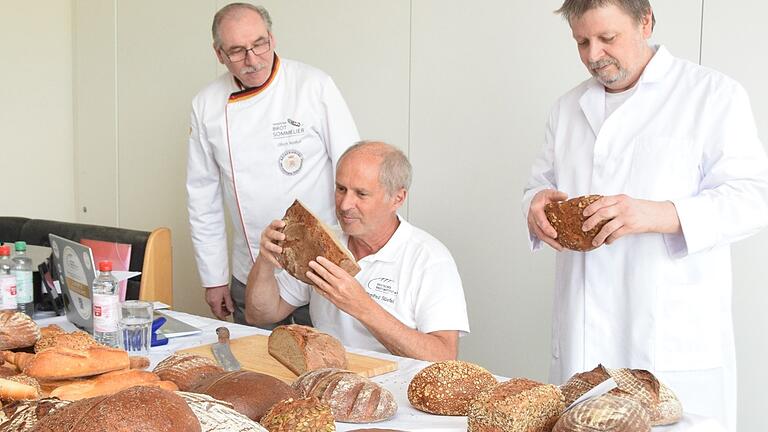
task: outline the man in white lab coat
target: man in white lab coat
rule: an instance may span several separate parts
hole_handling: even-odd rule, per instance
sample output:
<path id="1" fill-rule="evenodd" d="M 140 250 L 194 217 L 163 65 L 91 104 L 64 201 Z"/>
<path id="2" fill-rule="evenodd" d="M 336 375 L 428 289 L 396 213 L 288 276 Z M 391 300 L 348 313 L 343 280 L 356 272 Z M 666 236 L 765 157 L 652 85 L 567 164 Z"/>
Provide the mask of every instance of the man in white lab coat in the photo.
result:
<path id="1" fill-rule="evenodd" d="M 560 384 L 575 373 L 593 368 L 599 363 L 609 366 L 649 369 L 678 394 L 687 412 L 718 418 L 730 430 L 736 430 L 736 367 L 731 307 L 731 243 L 755 233 L 768 224 L 768 162 L 757 132 L 746 92 L 738 83 L 715 71 L 672 56 L 665 47 L 648 45 L 655 21 L 648 0 L 567 0 L 559 10 L 569 22 L 582 61 L 593 76 L 560 98 L 549 115 L 543 152 L 535 162 L 523 199 L 533 249 L 545 242 L 557 250 L 553 320 L 551 380 Z M 563 250 L 556 240 L 556 233 L 542 211 L 546 203 L 587 194 L 600 194 L 605 196 L 585 209 L 585 232 L 604 220 L 609 220 L 593 242 L 598 248 L 586 253 Z"/>
<path id="2" fill-rule="evenodd" d="M 353 119 L 339 91 L 329 76 L 311 66 L 278 57 L 275 53 L 275 38 L 271 31 L 271 18 L 264 8 L 245 3 L 234 3 L 224 7 L 215 15 L 213 23 L 213 48 L 218 59 L 229 70 L 204 88 L 194 99 L 191 118 L 187 180 L 189 218 L 195 255 L 206 299 L 214 315 L 222 319 L 234 312 L 235 322 L 245 323 L 244 308 L 245 282 L 259 250 L 259 235 L 272 219 L 281 217 L 294 199 L 299 198 L 327 223 L 335 224 L 333 193 L 334 166 L 339 156 L 359 139 Z M 225 203 L 231 219 L 233 242 L 231 274 L 229 270 L 224 210 Z M 309 317 L 305 308 L 303 317 Z M 307 318 L 298 321 L 307 324 Z"/>

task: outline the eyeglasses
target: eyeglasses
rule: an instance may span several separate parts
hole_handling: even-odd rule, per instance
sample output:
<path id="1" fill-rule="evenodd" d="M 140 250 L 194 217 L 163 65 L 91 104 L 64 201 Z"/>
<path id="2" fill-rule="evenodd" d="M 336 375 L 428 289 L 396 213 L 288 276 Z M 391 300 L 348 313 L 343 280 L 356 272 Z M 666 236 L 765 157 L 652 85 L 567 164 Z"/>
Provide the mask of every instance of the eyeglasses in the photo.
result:
<path id="1" fill-rule="evenodd" d="M 269 51 L 271 46 L 270 40 L 268 38 L 266 41 L 258 42 L 251 47 L 247 49 L 243 48 L 235 48 L 228 52 L 224 52 L 225 56 L 229 59 L 230 62 L 240 62 L 245 60 L 249 51 L 256 56 L 263 54 Z"/>

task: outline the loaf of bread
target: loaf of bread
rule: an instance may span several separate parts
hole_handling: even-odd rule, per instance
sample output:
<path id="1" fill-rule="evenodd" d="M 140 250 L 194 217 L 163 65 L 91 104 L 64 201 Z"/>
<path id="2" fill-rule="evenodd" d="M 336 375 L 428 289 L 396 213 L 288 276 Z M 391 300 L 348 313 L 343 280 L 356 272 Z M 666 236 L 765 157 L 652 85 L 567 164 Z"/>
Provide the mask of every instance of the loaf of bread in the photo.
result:
<path id="1" fill-rule="evenodd" d="M 5 378 L 0 378 L 0 400 L 4 401 L 31 400 L 38 399 L 42 396 L 42 392 L 37 380 L 25 375 L 18 375 Z"/>
<path id="2" fill-rule="evenodd" d="M 160 379 L 174 382 L 181 391 L 189 391 L 202 381 L 209 377 L 223 373 L 224 371 L 215 361 L 209 358 L 194 354 L 184 353 L 176 353 L 163 360 L 154 368 L 153 372 L 158 375 Z"/>
<path id="3" fill-rule="evenodd" d="M 353 372 L 335 368 L 324 368 L 307 372 L 298 377 L 292 386 L 305 397 L 313 396 L 329 405 L 336 421 L 351 423 L 372 423 L 386 420 L 392 417 L 397 410 L 397 404 L 392 393 L 378 384 Z"/>
<path id="4" fill-rule="evenodd" d="M 585 208 L 602 197 L 601 195 L 586 195 L 564 201 L 549 203 L 545 206 L 544 211 L 547 218 L 550 223 L 555 229 L 558 235 L 556 239 L 563 247 L 576 251 L 588 251 L 594 249 L 592 242 L 607 221 L 603 221 L 585 233 L 582 229 L 583 224 L 586 220 L 583 214 Z"/>
<path id="5" fill-rule="evenodd" d="M 467 415 L 469 404 L 480 391 L 497 384 L 495 377 L 485 369 L 477 365 L 462 361 L 450 360 L 448 361 L 438 362 L 426 367 L 417 373 L 410 382 L 408 389 L 408 399 L 412 406 L 419 410 L 429 413 L 441 415 L 454 415 L 463 416 Z"/>
<path id="6" fill-rule="evenodd" d="M 8 350 L 33 346 L 40 337 L 40 330 L 37 324 L 26 314 L 19 312 L 4 311 L 6 312 L 0 312 L 0 350 Z"/>
<path id="7" fill-rule="evenodd" d="M 305 274 L 311 270 L 308 265 L 310 261 L 315 260 L 318 256 L 322 256 L 340 267 L 353 276 L 359 272 L 360 268 L 354 257 L 345 246 L 341 244 L 331 230 L 326 226 L 299 201 L 295 200 L 293 204 L 288 208 L 283 219 L 286 224 L 283 230 L 286 238 L 277 244 L 283 248 L 282 254 L 278 256 L 278 260 L 284 269 L 294 277 L 308 284 L 314 284 Z"/>
<path id="8" fill-rule="evenodd" d="M 55 331 L 46 332 L 46 335 L 41 337 L 35 344 L 35 352 L 39 352 L 45 349 L 55 347 L 64 347 L 77 350 L 83 350 L 95 345 L 99 345 L 97 341 L 88 333 L 79 330 L 71 333 Z"/>
<path id="9" fill-rule="evenodd" d="M 481 391 L 470 404 L 468 412 L 468 432 L 489 432 L 493 431 L 518 432 L 550 432 L 565 408 L 562 394 L 556 386 L 545 384 L 522 378 L 515 378 Z"/>
<path id="10" fill-rule="evenodd" d="M 576 374 L 560 387 L 564 396 L 566 405 L 569 405 L 585 393 L 610 377 L 617 383 L 617 388 L 612 389 L 610 393 L 616 396 L 625 397 L 630 397 L 636 400 L 647 410 L 650 417 L 652 426 L 672 424 L 680 420 L 683 414 L 682 405 L 672 390 L 658 380 L 653 374 L 646 370 L 636 369 L 610 369 L 598 364 L 593 370 Z"/>
<path id="11" fill-rule="evenodd" d="M 268 337 L 268 350 L 269 354 L 297 375 L 300 375 L 307 371 L 322 368 L 334 368 L 347 369 L 346 351 L 340 341 L 332 336 L 310 327 L 296 324 L 277 326 Z"/>
<path id="12" fill-rule="evenodd" d="M 77 400 L 99 396 L 113 394 L 128 388 L 139 385 L 143 385 L 156 386 L 171 391 L 178 390 L 178 387 L 173 383 L 169 381 L 161 381 L 157 375 L 151 372 L 133 369 L 125 369 L 102 374 L 90 379 L 58 387 L 50 392 L 50 396 L 65 400 Z"/>
<path id="13" fill-rule="evenodd" d="M 651 432 L 650 418 L 647 412 L 637 401 L 608 394 L 603 394 L 580 403 L 562 415 L 557 422 L 552 432 Z"/>
<path id="14" fill-rule="evenodd" d="M 24 369 L 25 374 L 41 380 L 58 380 L 96 375 L 116 370 L 127 369 L 131 366 L 127 352 L 123 350 L 99 345 L 93 345 L 84 350 L 77 350 L 60 347 L 49 348 L 38 353 L 29 361 Z"/>
<path id="15" fill-rule="evenodd" d="M 213 398 L 207 395 L 195 393 L 178 391 L 176 394 L 182 397 L 197 417 L 200 423 L 202 432 L 269 432 L 258 423 L 250 419 L 246 416 L 234 410 L 231 404 Z"/>
<path id="16" fill-rule="evenodd" d="M 70 401 L 62 401 L 55 398 L 45 398 L 37 400 L 23 400 L 7 404 L 2 407 L 2 415 L 3 419 L 0 423 L 0 432 L 30 432 L 41 418 L 71 403 Z"/>
<path id="17" fill-rule="evenodd" d="M 270 432 L 331 432 L 335 431 L 334 417 L 329 406 L 313 397 L 307 398 L 283 400 L 277 403 L 267 411 L 260 422 Z"/>
<path id="18" fill-rule="evenodd" d="M 34 358 L 35 354 L 24 352 L 2 351 L 2 356 L 4 361 L 6 365 L 13 365 L 16 370 L 20 372 L 23 371 L 26 366 L 32 358 Z"/>
<path id="19" fill-rule="evenodd" d="M 235 410 L 258 422 L 266 411 L 279 400 L 298 397 L 299 393 L 288 385 L 278 379 L 268 375 L 250 371 L 235 371 L 233 372 L 224 372 L 206 378 L 193 387 L 191 391 L 208 395 L 216 399 L 230 403 Z"/>
<path id="20" fill-rule="evenodd" d="M 75 401 L 64 407 L 58 409 L 41 418 L 32 430 L 36 432 L 172 432 L 182 431 L 201 432 L 200 423 L 184 399 L 172 392 L 155 387 L 136 386 L 108 396 L 102 396 Z"/>

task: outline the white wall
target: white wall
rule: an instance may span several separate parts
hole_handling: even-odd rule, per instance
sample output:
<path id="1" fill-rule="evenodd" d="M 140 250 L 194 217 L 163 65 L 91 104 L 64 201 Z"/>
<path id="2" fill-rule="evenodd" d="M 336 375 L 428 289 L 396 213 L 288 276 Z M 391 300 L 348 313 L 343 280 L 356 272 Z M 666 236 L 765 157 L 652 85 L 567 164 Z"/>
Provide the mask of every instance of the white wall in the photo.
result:
<path id="1" fill-rule="evenodd" d="M 555 98 L 586 77 L 566 24 L 552 13 L 561 0 L 523 1 L 487 0 L 469 3 L 452 0 L 326 0 L 266 0 L 273 17 L 279 55 L 304 61 L 328 71 L 342 90 L 364 137 L 386 139 L 408 151 L 416 171 L 407 214 L 411 221 L 436 235 L 453 250 L 464 279 L 473 333 L 462 341 L 461 357 L 479 363 L 501 375 L 547 379 L 554 256 L 551 251 L 529 254 L 518 200 L 531 163 L 542 142 L 544 119 Z M 34 181 L 52 183 L 64 198 L 54 207 L 29 198 L 20 203 L 19 214 L 78 220 L 144 229 L 164 225 L 173 228 L 176 307 L 198 313 L 206 312 L 194 265 L 186 218 L 184 183 L 189 104 L 193 94 L 222 71 L 210 48 L 210 20 L 223 0 L 72 0 L 74 16 L 65 2 L 52 1 L 45 11 L 20 1 L 5 2 L 0 10 L 0 42 L 15 61 L 0 69 L 0 78 L 20 85 L 3 87 L 0 123 L 10 140 L 31 146 L 31 152 L 2 144 L 2 153 L 17 158 L 48 157 L 63 167 L 63 177 L 44 173 Z M 757 49 L 741 48 L 765 42 L 768 33 L 760 20 L 768 7 L 756 0 L 743 1 L 737 9 L 722 0 L 654 0 L 658 22 L 654 40 L 665 44 L 676 55 L 702 62 L 738 78 L 750 92 L 763 141 L 768 144 L 768 59 Z M 767 232 L 734 246 L 734 300 L 740 379 L 740 431 L 765 430 L 767 425 L 760 414 L 768 379 L 765 367 L 768 296 L 764 287 Z M 34 41 L 22 46 L 54 46 L 46 57 L 23 50 L 18 40 Z M 502 336 L 502 343 L 488 343 L 491 334 Z M 7 214 L 5 201 L 0 201 L 0 214 Z M 72 144 L 73 123 L 77 146 Z"/>
<path id="2" fill-rule="evenodd" d="M 3 59 L 0 70 L 0 163 L 3 167 L 2 185 L 0 189 L 0 214 L 71 221 L 75 219 L 74 195 L 72 75 L 72 15 L 70 1 L 46 1 L 43 8 L 40 3 L 5 0 L 0 3 L 0 49 Z"/>

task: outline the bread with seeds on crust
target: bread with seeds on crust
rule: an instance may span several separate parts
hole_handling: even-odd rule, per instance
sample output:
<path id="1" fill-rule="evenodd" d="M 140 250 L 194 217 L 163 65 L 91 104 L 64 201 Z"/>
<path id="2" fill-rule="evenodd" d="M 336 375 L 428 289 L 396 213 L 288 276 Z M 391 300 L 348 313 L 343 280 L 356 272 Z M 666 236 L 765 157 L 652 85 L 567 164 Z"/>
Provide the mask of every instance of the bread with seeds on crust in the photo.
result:
<path id="1" fill-rule="evenodd" d="M 438 362 L 426 367 L 417 373 L 410 382 L 408 389 L 408 400 L 415 408 L 425 412 L 434 414 L 463 416 L 467 414 L 469 404 L 480 391 L 497 384 L 495 377 L 487 370 L 477 365 L 467 362 L 455 360 Z"/>
<path id="2" fill-rule="evenodd" d="M 512 379 L 481 391 L 471 403 L 468 412 L 468 432 L 550 432 L 565 408 L 562 395 L 559 389 L 554 385 L 544 384 L 523 378 Z"/>

